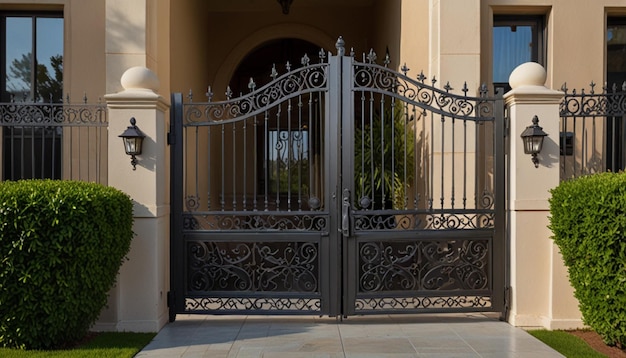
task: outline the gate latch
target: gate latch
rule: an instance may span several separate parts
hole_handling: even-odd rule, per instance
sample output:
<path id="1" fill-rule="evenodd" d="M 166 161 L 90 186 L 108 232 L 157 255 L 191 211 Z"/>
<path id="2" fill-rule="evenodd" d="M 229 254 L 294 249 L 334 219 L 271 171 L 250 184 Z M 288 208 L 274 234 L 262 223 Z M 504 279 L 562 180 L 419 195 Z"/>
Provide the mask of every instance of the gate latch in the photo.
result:
<path id="1" fill-rule="evenodd" d="M 350 192 L 348 188 L 344 188 L 342 198 L 342 225 L 341 231 L 344 236 L 350 236 L 350 219 L 349 215 L 350 207 Z"/>

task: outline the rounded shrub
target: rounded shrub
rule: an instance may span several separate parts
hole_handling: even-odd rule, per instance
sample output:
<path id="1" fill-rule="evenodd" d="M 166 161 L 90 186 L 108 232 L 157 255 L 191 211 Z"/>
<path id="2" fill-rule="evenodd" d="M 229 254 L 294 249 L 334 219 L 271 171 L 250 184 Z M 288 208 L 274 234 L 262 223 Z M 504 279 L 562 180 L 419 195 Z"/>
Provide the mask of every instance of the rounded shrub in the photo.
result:
<path id="1" fill-rule="evenodd" d="M 0 183 L 0 305 L 0 346 L 33 349 L 57 348 L 82 338 L 98 317 L 107 300 L 107 293 L 112 287 L 122 262 L 129 250 L 132 237 L 132 202 L 128 196 L 116 189 L 93 183 L 70 181 L 36 180 Z"/>
<path id="2" fill-rule="evenodd" d="M 570 282 L 574 288 L 584 322 L 604 338 L 605 344 L 626 346 L 626 173 L 603 173 L 563 182 L 551 191 L 550 208 L 550 228 L 553 233 L 553 239 L 558 246 L 568 269 Z"/>

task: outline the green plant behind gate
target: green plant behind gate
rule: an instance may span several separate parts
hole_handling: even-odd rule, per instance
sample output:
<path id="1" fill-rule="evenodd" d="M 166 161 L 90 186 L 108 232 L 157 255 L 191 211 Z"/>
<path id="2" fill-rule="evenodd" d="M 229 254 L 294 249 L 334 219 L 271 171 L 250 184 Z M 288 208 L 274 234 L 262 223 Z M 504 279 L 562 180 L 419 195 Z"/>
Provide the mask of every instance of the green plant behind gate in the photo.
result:
<path id="1" fill-rule="evenodd" d="M 379 209 L 401 209 L 406 207 L 406 200 L 407 191 L 414 179 L 415 163 L 415 132 L 411 123 L 408 123 L 404 105 L 401 101 L 396 101 L 383 115 L 375 113 L 371 122 L 366 124 L 363 128 L 357 127 L 355 131 L 355 186 L 358 199 L 364 196 L 369 196 L 376 204 L 380 205 Z"/>
<path id="2" fill-rule="evenodd" d="M 127 195 L 115 189 L 92 183 L 68 181 L 34 180 L 0 183 L 0 287 L 0 346 L 34 349 L 55 348 L 82 338 L 97 318 L 107 301 L 107 293 L 113 285 L 123 259 L 129 250 L 132 234 L 132 203 Z"/>
<path id="3" fill-rule="evenodd" d="M 578 300 L 584 323 L 588 325 L 603 337 L 606 344 L 626 346 L 626 173 L 603 173 L 597 175 L 587 176 L 564 182 L 551 191 L 550 208 L 550 228 L 554 233 L 553 239 L 558 246 L 568 269 L 570 281 L 575 290 L 575 295 Z"/>

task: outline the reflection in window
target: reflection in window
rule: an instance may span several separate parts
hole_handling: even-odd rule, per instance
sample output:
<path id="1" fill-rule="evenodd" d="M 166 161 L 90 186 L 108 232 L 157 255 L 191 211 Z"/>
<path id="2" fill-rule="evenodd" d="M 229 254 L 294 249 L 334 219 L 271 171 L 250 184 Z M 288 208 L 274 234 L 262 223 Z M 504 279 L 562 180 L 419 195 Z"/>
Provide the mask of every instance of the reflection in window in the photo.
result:
<path id="1" fill-rule="evenodd" d="M 508 80 L 511 73 L 517 66 L 523 63 L 532 61 L 543 64 L 543 18 L 538 16 L 494 16 L 493 39 L 493 80 L 495 88 L 504 88 L 506 92 L 511 89 L 508 85 Z"/>

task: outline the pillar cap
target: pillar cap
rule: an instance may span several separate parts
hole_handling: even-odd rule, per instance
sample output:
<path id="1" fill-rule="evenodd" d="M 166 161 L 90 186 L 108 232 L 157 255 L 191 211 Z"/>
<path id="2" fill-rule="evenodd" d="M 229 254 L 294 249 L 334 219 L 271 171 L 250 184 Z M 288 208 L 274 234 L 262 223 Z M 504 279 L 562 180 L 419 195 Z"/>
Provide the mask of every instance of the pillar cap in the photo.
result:
<path id="1" fill-rule="evenodd" d="M 516 67 L 512 72 L 509 78 L 509 83 L 512 89 L 519 88 L 523 86 L 537 86 L 544 87 L 547 77 L 547 73 L 543 66 L 535 62 L 526 62 Z"/>
<path id="2" fill-rule="evenodd" d="M 121 83 L 122 87 L 126 90 L 149 90 L 153 92 L 157 92 L 160 86 L 159 80 L 155 73 L 149 69 L 145 67 L 141 66 L 132 67 L 125 71 L 121 78 Z"/>

